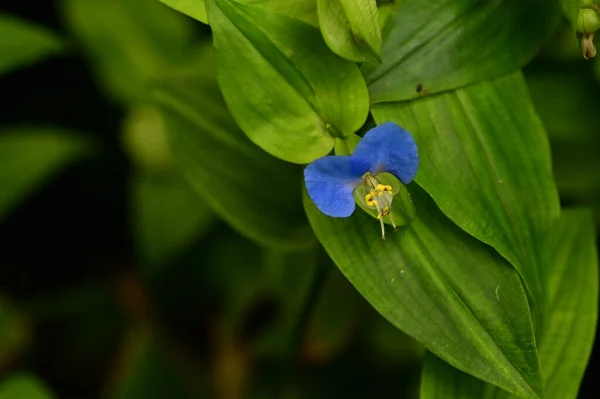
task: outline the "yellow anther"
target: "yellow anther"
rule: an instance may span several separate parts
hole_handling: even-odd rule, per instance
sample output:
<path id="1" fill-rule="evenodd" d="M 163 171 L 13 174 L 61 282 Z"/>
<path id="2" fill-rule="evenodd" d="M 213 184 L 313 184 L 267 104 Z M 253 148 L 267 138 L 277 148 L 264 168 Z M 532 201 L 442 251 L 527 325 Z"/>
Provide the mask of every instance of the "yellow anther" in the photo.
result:
<path id="1" fill-rule="evenodd" d="M 378 202 L 375 200 L 373 198 L 375 194 L 375 192 L 371 192 L 365 196 L 365 202 L 366 202 L 368 206 L 376 206 Z"/>
<path id="2" fill-rule="evenodd" d="M 380 196 L 384 194 L 383 193 L 387 192 L 391 194 L 392 194 L 392 187 L 389 185 L 378 184 L 375 188 L 375 192 Z"/>
<path id="3" fill-rule="evenodd" d="M 380 219 L 385 216 L 389 214 L 390 212 L 390 208 L 387 206 L 385 206 L 382 210 L 382 212 L 378 214 L 377 218 Z"/>

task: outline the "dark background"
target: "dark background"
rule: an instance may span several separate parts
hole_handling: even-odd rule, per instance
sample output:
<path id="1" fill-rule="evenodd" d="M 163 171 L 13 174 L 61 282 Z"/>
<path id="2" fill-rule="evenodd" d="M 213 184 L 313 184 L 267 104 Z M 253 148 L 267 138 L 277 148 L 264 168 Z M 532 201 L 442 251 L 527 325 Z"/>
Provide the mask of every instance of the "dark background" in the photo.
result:
<path id="1" fill-rule="evenodd" d="M 210 380 L 236 378 L 236 370 L 227 362 L 244 362 L 243 349 L 220 346 L 220 333 L 213 331 L 221 308 L 218 295 L 211 292 L 211 274 L 197 276 L 198 285 L 189 282 L 192 264 L 200 262 L 208 266 L 215 260 L 206 254 L 227 236 L 252 251 L 259 251 L 220 222 L 215 223 L 208 238 L 202 239 L 172 265 L 172 271 L 156 281 L 144 275 L 135 253 L 129 194 L 130 177 L 134 167 L 122 147 L 120 134 L 124 110 L 106 99 L 82 54 L 74 52 L 10 73 L 0 79 L 0 127 L 26 123 L 63 126 L 92 136 L 98 145 L 98 155 L 64 171 L 20 205 L 0 223 L 0 291 L 33 316 L 28 326 L 29 348 L 0 372 L 24 368 L 34 372 L 60 397 L 87 398 L 125 389 L 119 386 L 133 384 L 139 369 L 126 359 L 135 351 L 137 333 L 162 336 L 160 346 L 168 347 L 164 368 L 145 372 L 160 386 L 153 386 L 149 398 L 164 389 L 174 395 L 197 397 L 211 395 Z M 583 168 L 593 175 L 600 173 L 599 119 L 600 87 L 594 75 L 592 62 L 583 62 L 567 45 L 556 45 L 556 38 L 526 70 L 536 104 L 551 136 L 555 170 L 564 205 L 598 205 L 600 185 L 588 184 L 582 190 L 576 184 Z M 305 386 L 300 391 L 326 397 L 326 392 L 341 392 L 348 397 L 409 397 L 418 382 L 420 348 L 409 339 L 395 332 L 384 333 L 401 342 L 397 347 L 380 344 L 377 351 L 368 341 L 372 320 L 382 321 L 346 284 L 331 264 L 324 260 L 323 272 L 353 298 L 361 317 L 322 350 L 304 342 L 295 384 Z M 554 135 L 552 113 L 561 107 L 572 108 L 571 99 L 545 80 L 555 82 L 565 78 L 568 88 L 582 103 L 571 117 L 593 134 L 588 142 L 572 144 L 564 135 Z M 53 1 L 4 0 L 0 8 L 67 35 Z M 276 301 L 266 295 L 249 304 L 241 319 L 242 342 L 249 342 L 279 318 Z M 256 390 L 280 379 L 279 361 L 260 360 L 249 384 Z M 600 357 L 596 344 L 582 387 L 580 398 L 591 397 L 597 387 Z M 178 374 L 162 383 L 157 381 L 169 373 L 173 362 Z M 214 371 L 221 362 L 225 365 L 222 377 Z M 208 32 L 198 24 L 198 37 Z"/>

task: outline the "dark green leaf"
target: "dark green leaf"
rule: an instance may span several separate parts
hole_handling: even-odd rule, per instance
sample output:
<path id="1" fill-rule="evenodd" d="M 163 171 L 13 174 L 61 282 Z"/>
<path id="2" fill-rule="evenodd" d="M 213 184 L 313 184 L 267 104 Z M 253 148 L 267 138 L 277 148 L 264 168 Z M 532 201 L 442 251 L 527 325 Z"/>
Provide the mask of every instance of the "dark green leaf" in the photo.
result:
<path id="1" fill-rule="evenodd" d="M 575 29 L 577 25 L 577 21 L 578 19 L 581 2 L 581 0 L 560 0 L 562 8 L 564 14 L 568 20 L 570 25 Z"/>
<path id="2" fill-rule="evenodd" d="M 514 73 L 509 76 L 408 102 L 380 104 L 374 107 L 373 114 L 378 124 L 392 119 L 413 134 L 418 145 L 421 164 L 415 181 L 429 193 L 443 212 L 454 222 L 468 233 L 493 247 L 519 271 L 536 305 L 534 311 L 539 311 L 543 305 L 540 273 L 544 259 L 543 249 L 548 232 L 558 218 L 559 206 L 556 188 L 552 180 L 550 153 L 546 135 L 530 101 L 521 73 Z"/>
<path id="3" fill-rule="evenodd" d="M 585 210 L 568 210 L 563 213 L 550 246 L 550 261 L 545 272 L 546 295 L 548 304 L 546 322 L 541 332 L 540 349 L 540 362 L 545 384 L 545 399 L 575 399 L 590 355 L 595 336 L 598 307 L 598 258 L 596 250 L 592 213 Z M 430 354 L 426 359 L 421 383 L 421 399 L 450 399 L 513 398 L 510 394 L 463 373 Z"/>
<path id="4" fill-rule="evenodd" d="M 314 240 L 302 211 L 300 189 L 301 173 L 300 168 L 276 159 L 253 145 L 234 123 L 223 102 L 214 77 L 194 71 L 173 77 L 156 89 L 153 97 L 164 115 L 170 144 L 176 165 L 194 189 L 218 215 L 243 234 L 264 244 L 284 248 L 304 248 L 313 244 Z"/>
<path id="5" fill-rule="evenodd" d="M 191 23 L 183 16 L 153 0 L 62 0 L 62 11 L 67 23 L 79 41 L 83 44 L 92 64 L 103 84 L 103 88 L 116 100 L 126 103 L 143 100 L 147 97 L 146 86 L 148 81 L 160 77 L 169 66 L 178 65 L 189 58 L 192 53 L 191 41 L 193 33 Z"/>
<path id="6" fill-rule="evenodd" d="M 333 52 L 347 59 L 359 62 L 381 62 L 381 29 L 379 23 L 379 16 L 375 0 L 317 0 L 320 29 L 326 42 Z"/>
<path id="7" fill-rule="evenodd" d="M 547 299 L 547 310 L 548 316 L 542 334 L 540 349 L 540 360 L 546 384 L 546 399 L 563 399 L 576 398 L 591 351 L 595 336 L 598 310 L 598 258 L 592 212 L 585 210 L 568 210 L 563 213 L 552 242 L 549 267 L 545 272 L 545 284 Z"/>
<path id="8" fill-rule="evenodd" d="M 328 217 L 320 213 L 305 193 L 305 208 L 312 226 L 325 249 L 340 269 L 372 306 L 397 327 L 416 339 L 431 351 L 463 370 L 525 397 L 535 398 L 542 390 L 532 322 L 526 296 L 518 275 L 508 263 L 491 249 L 462 231 L 441 214 L 431 199 L 415 185 L 409 185 L 417 211 L 417 218 L 408 226 L 382 240 L 377 222 L 360 210 L 348 219 Z"/>
<path id="9" fill-rule="evenodd" d="M 214 220 L 213 214 L 204 202 L 179 175 L 174 173 L 155 175 L 139 173 L 134 178 L 132 182 L 132 209 L 136 248 L 140 259 L 149 269 L 163 265 L 172 260 L 202 236 Z"/>
<path id="10" fill-rule="evenodd" d="M 214 35 L 215 59 L 220 86 L 228 106 L 239 125 L 253 142 L 276 157 L 295 163 L 307 163 L 330 152 L 334 145 L 334 136 L 348 135 L 359 129 L 366 119 L 368 111 L 368 94 L 364 80 L 356 65 L 333 54 L 325 44 L 319 30 L 308 24 L 283 14 L 229 0 L 210 0 L 208 4 L 210 20 Z"/>
<path id="11" fill-rule="evenodd" d="M 0 399 L 52 399 L 54 396 L 45 384 L 32 374 L 22 372 L 8 375 L 0 382 Z"/>
<path id="12" fill-rule="evenodd" d="M 557 1 L 537 0 L 528 1 L 516 0 L 492 1 L 468 0 L 442 0 L 431 3 L 420 0 L 408 0 L 398 5 L 395 15 L 395 26 L 384 40 L 382 54 L 383 64 L 367 70 L 367 82 L 373 103 L 405 100 L 460 87 L 511 72 L 525 65 L 539 49 L 553 31 L 560 15 Z M 417 90 L 419 84 L 423 89 Z"/>
<path id="13" fill-rule="evenodd" d="M 0 132 L 0 219 L 28 195 L 42 184 L 65 165 L 89 152 L 88 142 L 73 133 L 51 128 L 6 128 Z"/>
<path id="14" fill-rule="evenodd" d="M 62 53 L 65 48 L 62 39 L 52 32 L 44 28 L 22 20 L 11 15 L 0 13 L 0 76 L 13 70 L 36 62 L 47 57 Z"/>

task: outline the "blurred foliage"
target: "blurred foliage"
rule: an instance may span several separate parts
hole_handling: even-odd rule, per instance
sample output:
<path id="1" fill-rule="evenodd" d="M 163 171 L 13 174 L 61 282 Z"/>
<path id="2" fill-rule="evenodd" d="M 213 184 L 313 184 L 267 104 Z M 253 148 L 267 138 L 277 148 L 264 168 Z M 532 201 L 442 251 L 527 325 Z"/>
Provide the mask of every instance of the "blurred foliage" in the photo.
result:
<path id="1" fill-rule="evenodd" d="M 432 4 L 411 0 L 384 1 L 264 0 L 59 0 L 41 3 L 7 0 L 0 9 L 0 399 L 75 398 L 294 398 L 447 397 L 450 385 L 462 399 L 500 391 L 433 358 L 426 348 L 462 370 L 532 398 L 549 366 L 563 366 L 559 388 L 574 398 L 590 349 L 596 316 L 597 268 L 591 217 L 600 228 L 600 60 L 584 61 L 571 26 L 560 14 L 561 6 L 573 22 L 578 2 L 505 1 L 479 4 L 474 0 L 446 0 Z M 363 132 L 375 122 L 365 116 L 370 102 L 390 101 L 372 108 L 375 121 L 394 119 L 417 132 L 424 172 L 401 192 L 416 205 L 416 221 L 384 243 L 379 238 L 377 222 L 363 213 L 342 221 L 324 217 L 309 203 L 302 207 L 301 167 L 285 161 L 307 162 L 335 148 L 337 154 L 350 154 Z M 563 208 L 587 206 L 596 212 L 567 211 L 550 240 L 552 268 L 536 257 L 546 247 L 536 213 L 556 206 L 545 135 L 549 138 L 554 179 Z M 595 350 L 582 386 L 581 397 L 597 388 L 593 377 L 600 367 Z M 487 178 L 498 170 L 516 182 L 508 193 Z M 545 321 L 554 346 L 535 346 Z M 478 131 L 482 140 L 502 139 L 484 149 L 471 146 Z M 364 13 L 348 7 L 363 3 Z M 419 391 L 422 364 L 425 388 Z"/>

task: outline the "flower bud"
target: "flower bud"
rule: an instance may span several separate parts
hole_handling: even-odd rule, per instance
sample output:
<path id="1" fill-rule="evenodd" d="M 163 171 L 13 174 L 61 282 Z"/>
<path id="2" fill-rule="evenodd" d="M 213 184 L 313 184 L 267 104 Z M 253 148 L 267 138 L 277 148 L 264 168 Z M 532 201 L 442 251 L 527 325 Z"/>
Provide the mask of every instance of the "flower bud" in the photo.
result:
<path id="1" fill-rule="evenodd" d="M 596 32 L 600 27 L 600 15 L 595 11 L 591 9 L 581 9 L 579 13 L 578 21 L 577 26 L 577 31 L 581 33 L 587 34 Z"/>

